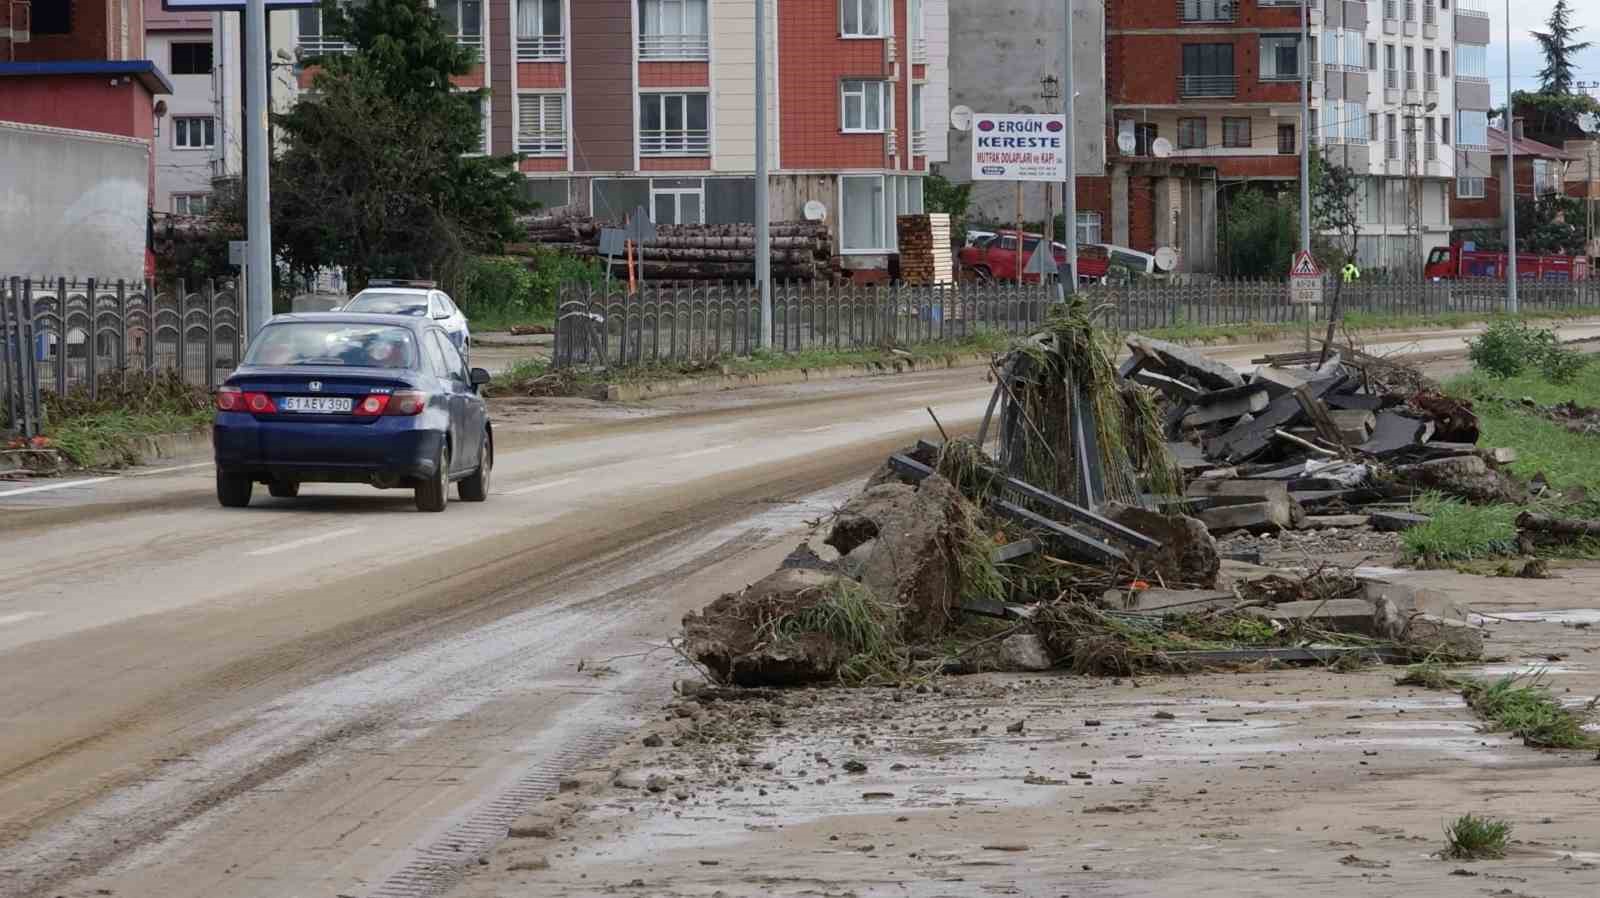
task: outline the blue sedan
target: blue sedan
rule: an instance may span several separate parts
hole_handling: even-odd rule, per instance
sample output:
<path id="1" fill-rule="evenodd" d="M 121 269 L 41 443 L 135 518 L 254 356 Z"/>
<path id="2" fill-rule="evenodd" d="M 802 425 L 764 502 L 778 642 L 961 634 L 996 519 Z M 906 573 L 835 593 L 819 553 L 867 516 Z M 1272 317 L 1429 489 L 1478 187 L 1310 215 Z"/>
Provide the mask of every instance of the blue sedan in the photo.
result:
<path id="1" fill-rule="evenodd" d="M 252 341 L 241 366 L 217 389 L 213 436 L 218 501 L 225 507 L 246 507 L 256 483 L 264 483 L 273 497 L 292 498 L 308 482 L 358 482 L 381 488 L 414 488 L 416 506 L 422 511 L 443 511 L 453 481 L 463 501 L 485 501 L 493 463 L 493 436 L 486 403 L 478 389 L 491 378 L 484 369 L 470 369 L 445 331 L 430 319 L 399 315 L 328 312 L 273 316 Z"/>

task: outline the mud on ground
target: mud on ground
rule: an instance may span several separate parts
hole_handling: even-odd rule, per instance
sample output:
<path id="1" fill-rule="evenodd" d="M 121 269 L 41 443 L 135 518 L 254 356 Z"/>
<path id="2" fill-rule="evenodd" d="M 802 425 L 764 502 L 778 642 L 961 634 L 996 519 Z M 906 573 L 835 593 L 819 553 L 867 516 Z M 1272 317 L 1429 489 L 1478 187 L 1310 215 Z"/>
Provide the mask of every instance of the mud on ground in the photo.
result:
<path id="1" fill-rule="evenodd" d="M 1083 896 L 1580 896 L 1600 891 L 1600 767 L 1592 752 L 1538 752 L 1505 735 L 1486 733 L 1457 695 L 1393 685 L 1399 669 L 1378 667 L 1350 673 L 1301 668 L 1115 680 L 1056 675 L 982 675 L 898 689 L 750 691 L 744 700 L 678 700 L 613 756 L 589 768 L 497 850 L 455 894 L 469 896 L 1062 895 Z M 1564 567 L 1531 596 L 1526 582 L 1484 580 L 1447 572 L 1407 574 L 1489 615 L 1490 652 L 1506 659 L 1471 670 L 1488 675 L 1543 669 L 1559 697 L 1576 705 L 1600 691 L 1600 565 Z M 1504 861 L 1459 862 L 1439 859 L 1445 821 L 1468 812 L 1512 821 L 1512 848 Z"/>

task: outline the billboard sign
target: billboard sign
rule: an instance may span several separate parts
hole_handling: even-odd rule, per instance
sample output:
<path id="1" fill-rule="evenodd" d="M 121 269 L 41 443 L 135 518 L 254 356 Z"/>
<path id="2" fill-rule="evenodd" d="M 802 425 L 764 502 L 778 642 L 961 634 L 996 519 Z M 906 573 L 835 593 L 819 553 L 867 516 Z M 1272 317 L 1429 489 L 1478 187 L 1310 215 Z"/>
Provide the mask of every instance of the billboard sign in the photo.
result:
<path id="1" fill-rule="evenodd" d="M 1002 114 L 980 114 L 974 114 L 971 133 L 972 155 L 972 178 L 976 181 L 1015 181 L 1058 182 L 1065 181 L 1067 144 L 1065 138 L 1065 120 L 1063 115 Z"/>

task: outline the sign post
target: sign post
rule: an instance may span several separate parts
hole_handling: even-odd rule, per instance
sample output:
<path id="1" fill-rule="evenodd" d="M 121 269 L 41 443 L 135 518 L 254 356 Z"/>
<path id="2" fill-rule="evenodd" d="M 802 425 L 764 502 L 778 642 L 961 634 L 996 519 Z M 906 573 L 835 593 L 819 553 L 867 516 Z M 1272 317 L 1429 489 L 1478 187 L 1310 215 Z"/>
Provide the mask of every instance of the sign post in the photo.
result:
<path id="1" fill-rule="evenodd" d="M 1323 303 L 1324 275 L 1309 251 L 1302 249 L 1295 254 L 1290 271 L 1290 304 L 1304 306 L 1306 311 L 1306 351 L 1311 352 L 1311 326 L 1314 306 Z"/>

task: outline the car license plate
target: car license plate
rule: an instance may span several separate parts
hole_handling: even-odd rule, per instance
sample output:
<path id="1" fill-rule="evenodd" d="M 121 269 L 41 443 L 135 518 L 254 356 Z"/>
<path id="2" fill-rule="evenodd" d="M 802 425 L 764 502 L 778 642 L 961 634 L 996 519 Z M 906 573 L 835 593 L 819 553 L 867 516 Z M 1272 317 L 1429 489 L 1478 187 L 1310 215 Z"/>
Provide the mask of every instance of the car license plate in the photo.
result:
<path id="1" fill-rule="evenodd" d="M 285 397 L 281 403 L 282 411 L 300 413 L 329 414 L 350 413 L 353 407 L 351 398 L 323 397 Z"/>

